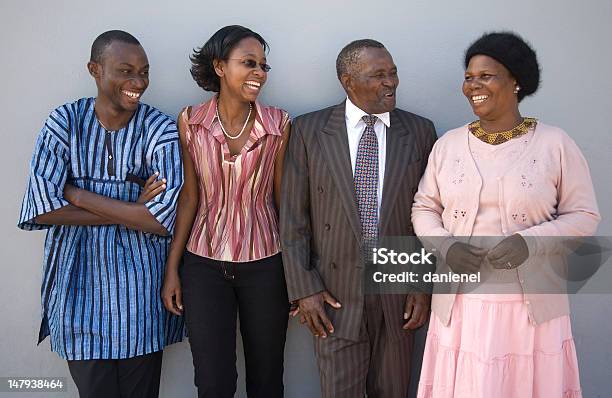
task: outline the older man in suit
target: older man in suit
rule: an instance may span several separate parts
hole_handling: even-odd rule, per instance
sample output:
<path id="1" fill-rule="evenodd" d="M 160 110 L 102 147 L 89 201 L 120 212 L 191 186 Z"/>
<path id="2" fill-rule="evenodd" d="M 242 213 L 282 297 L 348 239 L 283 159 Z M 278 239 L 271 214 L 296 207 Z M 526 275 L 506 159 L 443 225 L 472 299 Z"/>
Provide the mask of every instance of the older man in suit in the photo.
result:
<path id="1" fill-rule="evenodd" d="M 429 296 L 422 294 L 386 295 L 364 295 L 364 269 L 366 248 L 381 237 L 414 235 L 411 223 L 411 209 L 413 198 L 436 136 L 433 124 L 427 119 L 395 108 L 398 79 L 396 67 L 390 54 L 380 42 L 366 39 L 352 42 L 342 49 L 337 59 L 337 74 L 348 98 L 337 105 L 295 118 L 286 155 L 281 212 L 281 236 L 286 277 L 290 299 L 297 302 L 301 316 L 315 337 L 315 353 L 318 359 L 323 397 L 370 397 L 407 397 L 413 337 L 412 331 L 425 323 L 429 309 Z"/>

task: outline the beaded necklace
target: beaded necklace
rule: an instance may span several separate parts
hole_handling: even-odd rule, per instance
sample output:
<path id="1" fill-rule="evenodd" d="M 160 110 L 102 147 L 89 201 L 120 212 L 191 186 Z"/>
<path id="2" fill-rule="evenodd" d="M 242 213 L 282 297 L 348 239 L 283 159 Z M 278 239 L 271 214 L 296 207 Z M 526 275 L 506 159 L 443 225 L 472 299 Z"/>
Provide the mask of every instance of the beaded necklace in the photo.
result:
<path id="1" fill-rule="evenodd" d="M 480 119 L 469 124 L 468 127 L 469 131 L 477 138 L 486 143 L 493 145 L 498 145 L 525 134 L 531 129 L 535 128 L 538 119 L 526 117 L 522 119 L 524 120 L 512 129 L 505 131 L 490 133 L 486 132 L 480 125 Z"/>

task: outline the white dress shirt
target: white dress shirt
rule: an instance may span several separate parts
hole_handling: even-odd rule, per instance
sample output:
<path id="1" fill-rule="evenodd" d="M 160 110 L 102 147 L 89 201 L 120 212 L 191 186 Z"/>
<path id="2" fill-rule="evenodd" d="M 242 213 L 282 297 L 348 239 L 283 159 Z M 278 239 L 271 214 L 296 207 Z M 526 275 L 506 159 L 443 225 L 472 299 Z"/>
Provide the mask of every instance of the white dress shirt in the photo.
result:
<path id="1" fill-rule="evenodd" d="M 362 135 L 365 129 L 366 125 L 362 119 L 363 115 L 369 115 L 352 103 L 347 96 L 346 103 L 346 107 L 345 116 L 352 170 L 354 176 L 355 170 L 358 146 Z M 390 114 L 388 112 L 380 114 L 373 114 L 379 118 L 375 123 L 374 128 L 378 144 L 379 179 L 378 184 L 378 216 L 380 219 L 380 210 L 382 199 L 383 185 L 385 170 L 386 146 L 386 130 L 390 125 Z"/>

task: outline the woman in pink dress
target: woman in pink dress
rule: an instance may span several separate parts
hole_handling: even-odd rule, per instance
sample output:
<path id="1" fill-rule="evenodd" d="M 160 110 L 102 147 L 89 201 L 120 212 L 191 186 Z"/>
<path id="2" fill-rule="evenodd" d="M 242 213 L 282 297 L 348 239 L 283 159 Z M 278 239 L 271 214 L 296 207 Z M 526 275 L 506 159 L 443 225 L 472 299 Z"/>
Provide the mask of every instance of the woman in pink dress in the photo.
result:
<path id="1" fill-rule="evenodd" d="M 581 396 L 577 359 L 571 330 L 567 295 L 545 287 L 556 286 L 549 266 L 562 258 L 546 237 L 585 236 L 594 234 L 600 219 L 588 166 L 575 142 L 562 130 L 522 116 L 519 110 L 520 101 L 537 90 L 539 83 L 539 68 L 535 52 L 517 35 L 507 32 L 486 34 L 471 45 L 465 56 L 465 78 L 462 90 L 478 119 L 469 124 L 447 132 L 435 144 L 413 205 L 412 219 L 416 234 L 427 244 L 439 251 L 439 266 L 458 274 L 480 272 L 482 282 L 469 286 L 458 284 L 444 294 L 433 294 L 432 310 L 418 392 L 419 398 L 576 398 Z M 544 291 L 560 294 L 538 294 Z"/>
<path id="2" fill-rule="evenodd" d="M 230 398 L 235 395 L 237 381 L 236 358 L 236 329 L 239 316 L 246 370 L 246 389 L 249 397 L 283 397 L 283 357 L 289 311 L 289 305 L 280 251 L 278 212 L 283 159 L 290 129 L 289 115 L 284 110 L 260 103 L 257 99 L 266 82 L 270 67 L 267 62 L 267 43 L 260 35 L 247 28 L 235 25 L 222 28 L 191 56 L 191 73 L 198 86 L 215 93 L 202 103 L 187 107 L 180 113 L 178 122 L 185 176 L 184 186 L 178 201 L 176 228 L 168 257 L 162 296 L 166 308 L 177 315 L 184 314 L 195 368 L 195 382 L 200 397 Z"/>

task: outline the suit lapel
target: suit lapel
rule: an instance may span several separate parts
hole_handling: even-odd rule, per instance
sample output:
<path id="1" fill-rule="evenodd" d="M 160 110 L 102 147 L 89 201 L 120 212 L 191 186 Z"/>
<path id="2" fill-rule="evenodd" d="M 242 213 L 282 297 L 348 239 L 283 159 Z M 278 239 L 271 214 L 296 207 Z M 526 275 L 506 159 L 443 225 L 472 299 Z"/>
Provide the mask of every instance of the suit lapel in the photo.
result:
<path id="1" fill-rule="evenodd" d="M 342 102 L 333 108 L 332 112 L 327 122 L 323 128 L 319 133 L 319 138 L 322 150 L 339 193 L 342 204 L 354 233 L 359 242 L 361 239 L 361 228 L 355 196 L 354 182 L 350 157 L 345 117 L 345 102 Z"/>
<path id="2" fill-rule="evenodd" d="M 390 113 L 390 126 L 387 130 L 386 137 L 386 150 L 385 171 L 382 200 L 380 212 L 379 229 L 379 233 L 383 236 L 392 213 L 393 207 L 400 189 L 407 189 L 397 182 L 402 180 L 402 173 L 406 170 L 402 166 L 408 163 L 412 154 L 406 152 L 407 149 L 414 150 L 414 145 L 406 145 L 409 143 L 407 139 L 412 135 L 400 119 L 396 110 Z"/>

